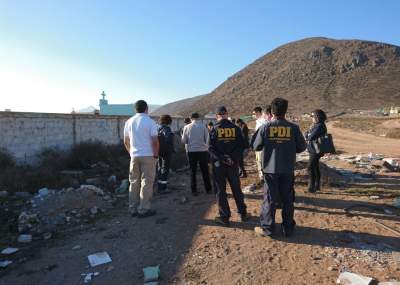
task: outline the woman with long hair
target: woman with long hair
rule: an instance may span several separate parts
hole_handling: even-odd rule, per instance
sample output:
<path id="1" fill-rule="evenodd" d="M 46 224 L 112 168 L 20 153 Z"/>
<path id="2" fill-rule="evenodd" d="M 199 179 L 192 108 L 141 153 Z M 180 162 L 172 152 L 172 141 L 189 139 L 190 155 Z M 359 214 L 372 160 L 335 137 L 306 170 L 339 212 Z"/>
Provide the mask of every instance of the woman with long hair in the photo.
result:
<path id="1" fill-rule="evenodd" d="M 321 153 L 318 153 L 315 148 L 313 142 L 319 138 L 325 136 L 327 133 L 327 129 L 325 123 L 327 117 L 324 111 L 320 109 L 317 109 L 312 112 L 311 116 L 313 121 L 313 124 L 310 129 L 306 134 L 307 145 L 307 149 L 309 153 L 309 159 L 308 168 L 309 180 L 308 191 L 313 193 L 320 190 L 320 184 L 321 176 L 320 172 L 319 163 L 320 158 L 325 154 Z"/>

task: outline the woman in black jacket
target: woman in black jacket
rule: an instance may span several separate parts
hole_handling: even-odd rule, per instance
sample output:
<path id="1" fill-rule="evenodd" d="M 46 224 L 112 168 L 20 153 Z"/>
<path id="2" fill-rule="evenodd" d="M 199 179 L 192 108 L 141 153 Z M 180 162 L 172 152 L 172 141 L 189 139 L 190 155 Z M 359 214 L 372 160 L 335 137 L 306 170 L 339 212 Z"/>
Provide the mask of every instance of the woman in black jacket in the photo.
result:
<path id="1" fill-rule="evenodd" d="M 307 149 L 309 153 L 309 160 L 308 169 L 309 179 L 308 192 L 315 192 L 320 190 L 320 181 L 321 177 L 320 173 L 319 162 L 320 158 L 325 154 L 317 152 L 314 147 L 313 142 L 319 138 L 325 136 L 327 133 L 327 129 L 325 123 L 327 117 L 324 111 L 317 109 L 312 112 L 313 124 L 311 128 L 306 134 L 307 145 Z"/>

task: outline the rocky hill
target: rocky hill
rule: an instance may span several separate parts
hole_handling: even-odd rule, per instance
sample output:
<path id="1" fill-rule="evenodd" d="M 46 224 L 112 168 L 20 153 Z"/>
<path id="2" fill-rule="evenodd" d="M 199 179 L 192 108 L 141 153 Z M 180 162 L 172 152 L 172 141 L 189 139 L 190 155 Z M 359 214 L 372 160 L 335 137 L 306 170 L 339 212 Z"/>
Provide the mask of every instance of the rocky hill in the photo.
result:
<path id="1" fill-rule="evenodd" d="M 190 98 L 177 101 L 164 105 L 151 112 L 151 114 L 157 116 L 162 114 L 179 115 L 184 115 L 185 113 L 180 112 L 183 110 L 189 110 L 187 111 L 188 113 L 186 114 L 190 114 L 194 104 L 198 101 L 203 97 L 206 95 L 198 95 L 200 96 L 192 97 Z"/>
<path id="2" fill-rule="evenodd" d="M 196 111 L 204 113 L 214 110 L 216 105 L 226 105 L 233 114 L 248 114 L 254 106 L 267 104 L 274 98 L 279 96 L 288 99 L 290 103 L 290 111 L 298 114 L 308 112 L 317 107 L 332 112 L 336 112 L 351 109 L 371 109 L 400 104 L 400 47 L 383 43 L 358 40 L 336 40 L 325 38 L 309 38 L 281 46 L 265 55 L 230 77 L 213 91 L 207 95 L 196 99 L 194 103 L 177 105 L 173 103 L 167 105 L 176 113 L 183 115 Z"/>

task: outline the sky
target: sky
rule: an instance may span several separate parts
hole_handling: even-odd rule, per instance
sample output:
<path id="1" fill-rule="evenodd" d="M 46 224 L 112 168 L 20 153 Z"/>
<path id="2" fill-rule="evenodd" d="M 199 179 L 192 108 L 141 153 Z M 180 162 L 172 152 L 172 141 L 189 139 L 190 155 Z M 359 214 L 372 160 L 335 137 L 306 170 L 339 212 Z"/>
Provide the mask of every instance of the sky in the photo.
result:
<path id="1" fill-rule="evenodd" d="M 131 103 L 142 98 L 151 104 L 162 104 L 211 92 L 226 79 L 261 56 L 285 43 L 309 37 L 321 36 L 338 39 L 363 39 L 400 45 L 400 0 L 337 0 L 333 1 L 289 0 L 253 0 L 126 0 L 0 0 L 0 110 L 68 113 L 92 105 L 97 107 L 102 89 L 106 92 L 109 103 Z"/>

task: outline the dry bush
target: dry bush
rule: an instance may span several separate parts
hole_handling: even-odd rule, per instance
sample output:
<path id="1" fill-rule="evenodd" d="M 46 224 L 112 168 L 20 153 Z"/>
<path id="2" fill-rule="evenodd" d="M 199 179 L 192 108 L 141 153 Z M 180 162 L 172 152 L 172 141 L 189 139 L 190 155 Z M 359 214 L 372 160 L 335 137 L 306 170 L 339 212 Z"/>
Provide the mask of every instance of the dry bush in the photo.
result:
<path id="1" fill-rule="evenodd" d="M 16 163 L 14 158 L 13 157 L 8 151 L 4 149 L 0 149 L 0 169 L 4 169 L 10 167 L 14 167 Z"/>
<path id="2" fill-rule="evenodd" d="M 101 142 L 95 141 L 90 141 L 77 144 L 73 146 L 68 155 L 66 159 L 66 167 L 73 169 L 85 169 L 90 168 L 90 166 L 101 161 L 110 165 L 114 165 L 119 162 L 119 158 L 123 155 L 128 155 L 121 145 L 107 145 Z"/>
<path id="3" fill-rule="evenodd" d="M 391 129 L 387 132 L 386 137 L 391 138 L 400 139 L 400 128 L 393 128 L 395 129 Z"/>

